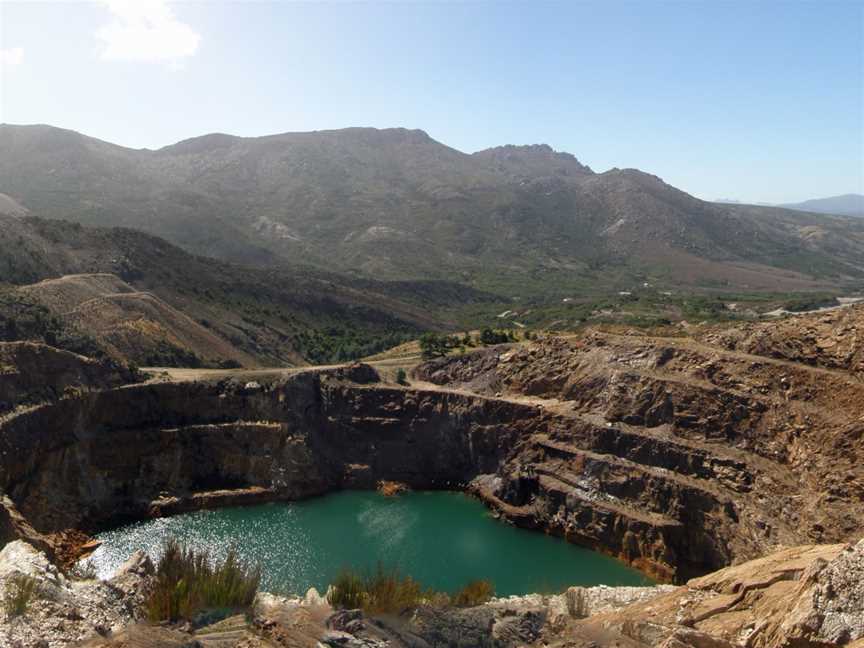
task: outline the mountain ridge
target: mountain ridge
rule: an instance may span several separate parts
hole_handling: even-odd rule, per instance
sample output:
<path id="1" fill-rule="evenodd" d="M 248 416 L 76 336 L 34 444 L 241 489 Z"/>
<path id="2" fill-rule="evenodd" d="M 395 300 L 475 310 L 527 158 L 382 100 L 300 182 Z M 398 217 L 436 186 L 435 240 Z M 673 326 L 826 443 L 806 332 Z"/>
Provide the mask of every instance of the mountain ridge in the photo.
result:
<path id="1" fill-rule="evenodd" d="M 790 209 L 820 213 L 826 213 L 838 215 L 850 215 L 864 217 L 864 195 L 860 194 L 851 193 L 816 199 L 812 199 L 796 203 L 784 204 L 780 206 Z"/>
<path id="2" fill-rule="evenodd" d="M 506 295 L 619 290 L 646 279 L 659 285 L 773 290 L 836 287 L 864 278 L 864 226 L 849 219 L 814 216 L 790 210 L 709 204 L 673 187 L 652 174 L 634 169 L 612 169 L 599 174 L 573 156 L 546 145 L 504 146 L 468 154 L 446 146 L 420 130 L 356 128 L 246 138 L 214 133 L 153 150 L 133 150 L 48 126 L 24 127 L 0 125 L 0 190 L 34 214 L 92 225 L 130 227 L 158 235 L 190 251 L 246 265 L 277 266 L 288 261 L 370 278 L 447 280 Z"/>
<path id="3" fill-rule="evenodd" d="M 737 205 L 748 205 L 778 207 L 797 211 L 844 216 L 864 216 L 864 195 L 855 193 L 848 193 L 824 198 L 812 199 L 794 203 L 775 203 L 759 202 L 749 203 L 732 199 L 716 199 L 714 203 Z"/>

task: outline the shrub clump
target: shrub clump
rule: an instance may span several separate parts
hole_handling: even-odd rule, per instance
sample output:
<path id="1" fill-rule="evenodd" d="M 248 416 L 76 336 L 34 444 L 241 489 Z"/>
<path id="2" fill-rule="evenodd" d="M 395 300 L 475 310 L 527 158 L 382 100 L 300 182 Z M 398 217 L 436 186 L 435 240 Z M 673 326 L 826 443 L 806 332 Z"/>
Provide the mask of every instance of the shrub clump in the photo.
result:
<path id="1" fill-rule="evenodd" d="M 261 577 L 260 567 L 248 567 L 240 561 L 234 549 L 229 550 L 224 562 L 212 561 L 206 552 L 182 547 L 175 539 L 167 541 L 156 569 L 155 584 L 147 602 L 148 617 L 153 622 L 187 620 L 192 621 L 203 612 L 210 610 L 237 610 L 249 608 L 257 593 Z"/>
<path id="2" fill-rule="evenodd" d="M 23 574 L 17 574 L 11 578 L 6 587 L 3 598 L 3 606 L 7 619 L 25 615 L 32 601 L 36 598 L 38 586 L 38 582 L 36 578 Z"/>
<path id="3" fill-rule="evenodd" d="M 494 594 L 494 588 L 491 582 L 487 580 L 475 580 L 468 583 L 453 596 L 453 604 L 459 607 L 469 607 L 481 605 L 489 601 Z"/>
<path id="4" fill-rule="evenodd" d="M 331 606 L 346 609 L 361 609 L 368 614 L 398 614 L 405 610 L 422 604 L 443 607 L 452 605 L 463 607 L 480 605 L 490 600 L 495 591 L 491 583 L 485 580 L 471 581 L 452 597 L 445 593 L 426 588 L 409 576 L 402 576 L 396 569 L 386 569 L 379 564 L 376 570 L 364 574 L 352 569 L 343 569 L 329 590 L 328 601 Z"/>
<path id="5" fill-rule="evenodd" d="M 380 563 L 375 570 L 363 575 L 354 570 L 346 569 L 340 572 L 328 595 L 328 601 L 332 606 L 348 609 L 362 609 L 368 614 L 400 613 L 406 609 L 416 606 L 433 597 L 435 593 L 430 590 L 424 590 L 418 582 L 409 576 L 403 576 L 395 569 L 385 569 Z"/>

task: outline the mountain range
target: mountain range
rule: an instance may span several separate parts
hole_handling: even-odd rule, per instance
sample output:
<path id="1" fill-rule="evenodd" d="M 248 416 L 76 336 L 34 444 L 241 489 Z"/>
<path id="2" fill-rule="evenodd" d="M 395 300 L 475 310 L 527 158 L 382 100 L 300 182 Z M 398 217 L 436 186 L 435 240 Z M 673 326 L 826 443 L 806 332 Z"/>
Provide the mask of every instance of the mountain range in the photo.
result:
<path id="1" fill-rule="evenodd" d="M 257 268 L 306 267 L 363 280 L 447 281 L 505 297 L 551 296 L 619 290 L 640 282 L 699 289 L 804 290 L 860 284 L 864 277 L 864 221 L 849 217 L 818 215 L 779 208 L 703 202 L 663 182 L 659 177 L 634 169 L 614 169 L 598 174 L 572 155 L 544 146 L 502 146 L 469 155 L 443 145 L 419 130 L 358 128 L 246 138 L 214 133 L 155 150 L 133 150 L 52 126 L 1 126 L 0 133 L 0 205 L 5 211 L 89 225 L 134 228 L 163 238 L 192 253 Z"/>
<path id="2" fill-rule="evenodd" d="M 845 194 L 824 198 L 807 200 L 802 202 L 777 204 L 771 203 L 754 203 L 760 206 L 773 206 L 814 213 L 847 216 L 864 217 L 864 195 L 858 194 Z M 716 203 L 727 204 L 744 204 L 740 201 L 727 199 L 718 199 Z"/>
<path id="3" fill-rule="evenodd" d="M 845 195 L 834 196 L 826 198 L 809 200 L 798 203 L 783 204 L 779 206 L 791 209 L 820 213 L 864 217 L 864 195 L 858 194 L 843 194 Z"/>

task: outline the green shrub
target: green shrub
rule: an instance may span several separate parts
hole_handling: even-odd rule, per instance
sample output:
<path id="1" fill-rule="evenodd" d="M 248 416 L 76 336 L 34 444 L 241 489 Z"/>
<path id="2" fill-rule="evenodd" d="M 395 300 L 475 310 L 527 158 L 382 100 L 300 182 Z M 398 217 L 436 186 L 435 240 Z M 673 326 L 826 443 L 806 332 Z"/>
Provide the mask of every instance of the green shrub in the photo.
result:
<path id="1" fill-rule="evenodd" d="M 396 375 L 396 382 L 401 385 L 407 385 L 407 376 L 406 371 L 402 368 L 398 368 Z"/>
<path id="2" fill-rule="evenodd" d="M 454 595 L 453 600 L 453 604 L 460 607 L 470 607 L 480 605 L 489 601 L 494 594 L 494 589 L 492 583 L 487 580 L 476 580 L 470 582 Z"/>
<path id="3" fill-rule="evenodd" d="M 260 583 L 261 572 L 259 567 L 250 568 L 239 561 L 235 550 L 231 549 L 223 562 L 212 562 L 207 553 L 185 548 L 172 539 L 167 541 L 156 569 L 156 583 L 147 603 L 148 617 L 155 622 L 162 621 L 193 620 L 203 612 L 216 609 L 237 610 L 248 608 L 254 599 Z"/>
<path id="4" fill-rule="evenodd" d="M 36 598 L 38 581 L 33 577 L 21 574 L 12 577 L 6 587 L 3 600 L 3 607 L 7 618 L 11 618 L 25 615 L 32 601 Z"/>
<path id="5" fill-rule="evenodd" d="M 385 569 L 380 563 L 375 570 L 364 575 L 349 569 L 343 570 L 337 578 L 328 597 L 328 601 L 331 605 L 348 609 L 361 608 L 368 614 L 398 613 L 416 606 L 433 597 L 435 593 L 430 590 L 424 591 L 420 584 L 409 576 L 403 576 L 395 569 Z"/>
<path id="6" fill-rule="evenodd" d="M 516 341 L 516 338 L 512 331 L 504 331 L 494 330 L 486 326 L 481 332 L 480 337 L 480 342 L 485 346 L 507 343 L 507 342 Z"/>
<path id="7" fill-rule="evenodd" d="M 483 580 L 471 581 L 451 598 L 445 593 L 425 588 L 418 582 L 409 576 L 402 576 L 396 569 L 386 569 L 379 564 L 375 570 L 365 574 L 349 569 L 342 570 L 332 585 L 328 595 L 328 602 L 334 607 L 346 609 L 361 609 L 368 614 L 398 614 L 405 610 L 422 604 L 443 607 L 450 605 L 465 607 L 480 605 L 490 600 L 494 593 L 493 585 L 489 581 Z"/>
<path id="8" fill-rule="evenodd" d="M 336 578 L 328 595 L 328 601 L 332 606 L 347 609 L 355 609 L 364 608 L 367 600 L 364 580 L 357 572 L 347 569 L 343 569 Z"/>
<path id="9" fill-rule="evenodd" d="M 419 343 L 423 359 L 430 359 L 447 355 L 448 350 L 447 337 L 433 332 L 430 332 L 420 336 Z"/>

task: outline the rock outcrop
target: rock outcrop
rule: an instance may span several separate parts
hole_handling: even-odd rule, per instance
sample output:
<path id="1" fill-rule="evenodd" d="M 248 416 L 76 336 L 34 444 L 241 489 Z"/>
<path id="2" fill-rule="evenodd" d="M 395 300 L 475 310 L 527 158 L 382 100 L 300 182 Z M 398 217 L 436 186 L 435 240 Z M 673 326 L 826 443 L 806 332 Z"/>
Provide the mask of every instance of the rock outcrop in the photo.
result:
<path id="1" fill-rule="evenodd" d="M 517 524 L 545 529 L 592 547 L 600 547 L 661 578 L 680 581 L 735 562 L 765 554 L 778 545 L 849 541 L 864 533 L 864 386 L 854 368 L 859 346 L 845 344 L 864 328 L 864 308 L 854 306 L 836 314 L 794 318 L 783 324 L 808 341 L 817 329 L 821 340 L 815 347 L 832 350 L 828 355 L 800 357 L 782 349 L 774 354 L 762 347 L 746 347 L 763 355 L 731 350 L 718 342 L 750 336 L 763 325 L 734 327 L 701 340 L 614 334 L 594 331 L 572 338 L 552 338 L 526 346 L 503 346 L 430 362 L 415 369 L 414 378 L 450 389 L 473 391 L 542 407 L 550 416 L 544 430 L 521 440 L 519 453 L 511 455 L 494 476 L 482 476 L 471 485 L 475 492 Z M 826 321 L 840 323 L 833 333 Z M 842 340 L 846 351 L 835 354 Z M 790 332 L 787 347 L 796 345 Z"/>
<path id="2" fill-rule="evenodd" d="M 690 581 L 686 586 L 615 611 L 600 613 L 583 620 L 569 622 L 548 645 L 558 648 L 586 648 L 600 644 L 636 647 L 662 646 L 666 648 L 730 648 L 740 646 L 751 648 L 816 648 L 864 644 L 864 539 L 853 545 L 808 545 L 781 550 L 761 558 Z"/>
<path id="3" fill-rule="evenodd" d="M 22 541 L 10 543 L 0 554 L 0 588 L 4 588 L 14 574 L 25 573 L 38 581 L 37 596 L 25 616 L 0 621 L 0 645 L 27 648 L 74 646 L 78 648 L 177 648 L 195 646 L 199 648 L 285 648 L 289 647 L 406 648 L 457 646 L 580 648 L 615 646 L 630 648 L 819 648 L 864 645 L 864 542 L 853 545 L 808 545 L 790 548 L 690 581 L 684 586 L 571 588 L 561 595 L 532 595 L 501 598 L 473 608 L 424 605 L 397 615 L 368 616 L 359 610 L 334 610 L 314 591 L 299 599 L 260 593 L 249 615 L 229 616 L 208 625 L 169 627 L 151 625 L 141 621 L 144 600 L 154 568 L 144 554 L 135 554 L 110 581 L 75 581 L 64 576 L 43 555 Z"/>
<path id="4" fill-rule="evenodd" d="M 72 395 L 79 391 L 101 390 L 133 382 L 135 375 L 125 366 L 109 361 L 99 361 L 41 344 L 25 342 L 0 343 L 0 414 L 21 405 L 31 405 Z"/>
<path id="5" fill-rule="evenodd" d="M 87 393 L 17 413 L 0 423 L 0 488 L 38 532 L 51 535 L 70 528 L 93 530 L 123 518 L 143 517 L 209 506 L 306 497 L 342 488 L 375 488 L 379 480 L 398 481 L 414 489 L 461 488 L 478 474 L 495 472 L 506 456 L 546 420 L 537 407 L 466 395 L 411 390 L 367 382 L 378 377 L 368 366 L 351 369 L 300 373 L 269 382 L 155 383 Z"/>
<path id="6" fill-rule="evenodd" d="M 378 629 L 360 637 L 349 625 L 328 627 L 326 645 L 368 645 L 385 640 L 420 646 L 486 636 L 501 646 L 547 641 L 552 645 L 689 646 L 811 647 L 848 644 L 861 638 L 862 543 L 845 546 L 864 535 L 864 387 L 857 368 L 859 346 L 841 347 L 864 328 L 864 308 L 854 307 L 835 314 L 797 318 L 779 351 L 769 330 L 756 325 L 712 331 L 698 339 L 614 334 L 600 331 L 520 345 L 505 345 L 418 366 L 411 388 L 384 383 L 370 365 L 186 382 L 159 382 L 119 386 L 72 376 L 80 388 L 52 392 L 28 408 L 19 408 L 0 419 L 0 542 L 21 538 L 48 555 L 69 556 L 67 544 L 118 521 L 217 506 L 303 498 L 343 488 L 374 489 L 383 480 L 416 489 L 467 488 L 516 525 L 552 533 L 619 558 L 664 581 L 688 585 L 618 609 L 599 609 L 595 593 L 581 591 L 453 613 L 424 608 L 411 619 L 372 624 Z M 290 618 L 324 628 L 306 607 L 291 609 Z M 618 607 L 628 598 L 619 591 L 610 600 Z M 229 625 L 213 632 L 246 633 Z M 127 624 L 125 633 L 148 632 Z"/>
<path id="7" fill-rule="evenodd" d="M 4 619 L 0 624 L 0 645 L 11 648 L 51 648 L 68 646 L 73 642 L 90 638 L 106 636 L 140 619 L 143 615 L 142 602 L 147 590 L 148 579 L 153 572 L 153 567 L 148 558 L 142 555 L 133 556 L 110 581 L 101 581 L 96 579 L 78 580 L 64 575 L 45 555 L 26 542 L 20 540 L 7 543 L 0 552 L 0 590 L 5 592 L 14 578 L 24 576 L 35 580 L 35 591 L 24 615 Z"/>
<path id="8" fill-rule="evenodd" d="M 734 351 L 690 339 L 616 335 L 595 331 L 574 339 L 554 338 L 535 344 L 494 348 L 417 367 L 414 388 L 383 384 L 369 365 L 266 376 L 259 380 L 144 384 L 82 393 L 15 413 L 0 422 L 0 489 L 37 534 L 50 535 L 69 529 L 96 530 L 116 521 L 224 505 L 302 498 L 342 488 L 375 488 L 380 480 L 400 482 L 412 488 L 468 488 L 516 524 L 549 532 L 617 557 L 664 581 L 677 582 L 766 553 L 779 545 L 849 541 L 864 533 L 864 384 L 851 372 Z M 845 336 L 853 316 L 864 319 L 864 308 L 845 309 Z"/>

